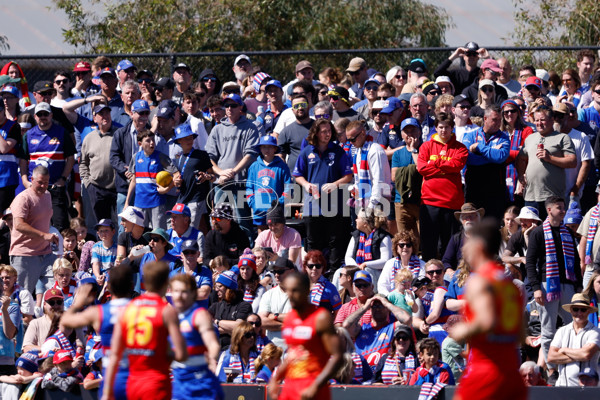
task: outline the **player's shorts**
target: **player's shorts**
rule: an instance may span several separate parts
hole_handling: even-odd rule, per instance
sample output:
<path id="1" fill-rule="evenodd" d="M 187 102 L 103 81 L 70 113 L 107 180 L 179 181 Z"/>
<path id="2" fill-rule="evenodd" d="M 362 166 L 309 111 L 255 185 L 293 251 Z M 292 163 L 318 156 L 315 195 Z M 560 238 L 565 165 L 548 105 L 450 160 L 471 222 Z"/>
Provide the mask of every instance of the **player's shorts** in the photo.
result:
<path id="1" fill-rule="evenodd" d="M 126 390 L 127 386 L 127 382 L 129 374 L 129 370 L 127 369 L 123 370 L 119 369 L 116 374 L 113 386 L 113 392 L 115 400 L 127 400 L 127 395 Z M 98 394 L 98 398 L 102 397 L 104 385 L 104 380 L 102 380 L 99 389 Z M 103 370 L 103 376 L 106 376 L 106 372 L 107 371 Z"/>
<path id="2" fill-rule="evenodd" d="M 300 398 L 300 395 L 304 389 L 308 388 L 314 381 L 314 378 L 308 378 L 306 379 L 286 379 L 282 387 L 281 394 L 279 397 L 280 400 L 296 400 Z M 331 392 L 329 386 L 325 385 L 319 389 L 313 400 L 331 400 Z"/>
<path id="3" fill-rule="evenodd" d="M 224 399 L 224 394 L 219 381 L 215 375 L 206 367 L 190 369 L 178 368 L 173 369 L 174 382 L 173 383 L 173 400 L 183 400 L 202 399 L 211 400 L 215 399 L 220 400 Z"/>
<path id="4" fill-rule="evenodd" d="M 151 371 L 144 371 L 142 374 L 134 376 L 130 374 L 126 390 L 127 396 L 127 400 L 171 400 L 172 385 L 168 375 Z"/>
<path id="5" fill-rule="evenodd" d="M 495 369 L 493 370 L 484 366 L 479 367 L 476 365 L 471 364 L 468 371 L 463 376 L 457 389 L 455 398 L 466 400 L 474 400 L 478 399 L 497 400 L 503 399 L 518 400 L 527 400 L 527 391 L 522 379 L 518 371 L 503 371 Z"/>

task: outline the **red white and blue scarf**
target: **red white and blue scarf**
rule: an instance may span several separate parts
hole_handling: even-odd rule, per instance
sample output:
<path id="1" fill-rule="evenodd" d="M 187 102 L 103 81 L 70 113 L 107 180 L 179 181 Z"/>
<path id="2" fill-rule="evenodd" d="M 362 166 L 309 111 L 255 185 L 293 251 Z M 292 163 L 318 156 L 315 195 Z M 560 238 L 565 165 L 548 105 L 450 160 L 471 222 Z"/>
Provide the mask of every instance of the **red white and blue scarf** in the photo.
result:
<path id="1" fill-rule="evenodd" d="M 309 297 L 311 304 L 316 305 L 314 306 L 319 306 L 321 301 L 325 286 L 328 281 L 327 280 L 324 276 L 321 276 L 318 280 L 313 286 L 310 292 L 310 296 Z"/>
<path id="2" fill-rule="evenodd" d="M 412 255 L 410 259 L 408 268 L 412 273 L 415 278 L 419 275 L 421 267 L 420 260 L 417 255 Z M 394 262 L 392 275 L 392 279 L 394 279 L 397 273 L 403 268 L 400 257 L 396 257 Z"/>
<path id="3" fill-rule="evenodd" d="M 254 364 L 255 358 L 252 353 L 249 356 L 249 361 L 245 368 L 241 360 L 239 353 L 231 354 L 229 365 L 230 368 L 235 369 L 242 371 L 242 378 L 244 383 L 250 383 L 255 377 Z"/>
<path id="4" fill-rule="evenodd" d="M 373 230 L 368 237 L 362 232 L 360 233 L 359 242 L 356 254 L 355 261 L 359 265 L 366 261 L 369 261 L 373 259 L 372 252 L 372 241 L 374 234 L 375 230 Z"/>
<path id="5" fill-rule="evenodd" d="M 243 301 L 245 302 L 252 303 L 254 300 L 255 296 L 252 292 L 248 287 L 246 287 L 244 292 Z"/>
<path id="6" fill-rule="evenodd" d="M 355 179 L 355 185 L 357 189 L 356 194 L 358 200 L 368 199 L 371 193 L 371 185 L 372 185 L 369 173 L 368 153 L 373 142 L 373 136 L 367 135 L 365 143 L 361 148 L 357 148 L 356 152 L 353 156 L 353 171 Z"/>
<path id="7" fill-rule="evenodd" d="M 354 378 L 357 382 L 361 382 L 363 381 L 363 377 L 362 360 L 359 355 L 355 352 L 354 351 L 351 355 L 354 365 L 354 371 L 355 373 Z"/>
<path id="8" fill-rule="evenodd" d="M 587 265 L 592 264 L 593 261 L 591 257 L 592 250 L 594 238 L 597 231 L 598 223 L 600 216 L 600 203 L 592 209 L 587 236 L 586 246 L 585 251 L 585 264 Z"/>
<path id="9" fill-rule="evenodd" d="M 547 301 L 552 301 L 560 298 L 561 292 L 559 270 L 559 265 L 556 248 L 552 234 L 552 229 L 548 218 L 543 222 L 543 227 L 546 256 L 546 284 L 547 282 L 546 293 Z M 566 276 L 568 280 L 575 280 L 574 266 L 575 260 L 575 248 L 572 237 L 564 224 L 560 224 L 560 239 L 563 251 Z"/>
<path id="10" fill-rule="evenodd" d="M 426 382 L 422 384 L 420 393 L 419 394 L 418 400 L 429 400 L 434 399 L 441 390 L 447 385 L 444 383 L 438 382 L 434 384 Z"/>
<path id="11" fill-rule="evenodd" d="M 507 187 L 509 192 L 510 200 L 513 201 L 514 199 L 514 194 L 518 178 L 517 171 L 514 163 L 512 163 L 507 165 L 506 173 L 506 177 Z M 522 130 L 515 129 L 511 139 L 510 151 L 516 151 L 520 150 L 521 142 Z"/>
<path id="12" fill-rule="evenodd" d="M 415 359 L 412 353 L 410 353 L 404 358 L 398 355 L 394 356 L 387 356 L 381 375 L 384 384 L 391 385 L 393 378 L 400 376 L 399 374 L 402 373 L 407 386 L 415 369 Z"/>

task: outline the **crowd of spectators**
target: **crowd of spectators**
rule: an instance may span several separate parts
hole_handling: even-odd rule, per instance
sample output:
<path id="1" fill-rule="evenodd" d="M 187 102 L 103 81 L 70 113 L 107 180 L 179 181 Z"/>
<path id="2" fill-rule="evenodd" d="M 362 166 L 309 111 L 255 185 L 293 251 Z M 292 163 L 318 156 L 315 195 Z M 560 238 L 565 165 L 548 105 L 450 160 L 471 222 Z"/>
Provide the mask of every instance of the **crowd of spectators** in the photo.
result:
<path id="1" fill-rule="evenodd" d="M 528 386 L 597 386 L 600 351 L 598 299 L 600 295 L 600 188 L 597 169 L 600 164 L 600 71 L 594 51 L 579 51 L 571 69 L 555 72 L 524 64 L 514 71 L 506 58 L 495 59 L 475 42 L 469 42 L 434 69 L 421 59 L 380 72 L 361 58 L 351 58 L 346 69 L 324 68 L 319 75 L 309 60 L 297 62 L 294 79 L 285 85 L 242 54 L 233 63 L 234 82 L 208 68 L 198 73 L 182 62 L 176 65 L 171 76 L 159 77 L 125 59 L 115 66 L 105 57 L 78 62 L 71 71 L 56 71 L 53 81 L 37 81 L 29 93 L 25 72 L 14 61 L 3 66 L 0 111 L 0 172 L 2 313 L 0 335 L 0 395 L 9 399 L 30 381 L 50 389 L 97 388 L 102 382 L 102 346 L 99 321 L 92 316 L 83 327 L 74 316 L 88 306 L 123 301 L 145 291 L 143 275 L 145 264 L 158 260 L 168 264 L 173 285 L 181 274 L 193 277 L 196 306 L 207 310 L 218 338 L 206 352 L 209 367 L 221 382 L 266 383 L 287 353 L 281 325 L 291 309 L 283 279 L 293 271 L 305 272 L 311 283 L 309 302 L 330 312 L 345 350 L 344 364 L 330 383 L 388 385 L 459 384 L 468 359 L 468 348 L 447 334 L 452 326 L 463 319 L 464 291 L 471 270 L 461 254 L 472 230 L 485 217 L 495 217 L 504 241 L 496 256 L 527 300 L 523 312 L 528 332 L 521 346 L 521 375 Z M 112 269 L 128 269 L 130 285 L 115 291 Z"/>

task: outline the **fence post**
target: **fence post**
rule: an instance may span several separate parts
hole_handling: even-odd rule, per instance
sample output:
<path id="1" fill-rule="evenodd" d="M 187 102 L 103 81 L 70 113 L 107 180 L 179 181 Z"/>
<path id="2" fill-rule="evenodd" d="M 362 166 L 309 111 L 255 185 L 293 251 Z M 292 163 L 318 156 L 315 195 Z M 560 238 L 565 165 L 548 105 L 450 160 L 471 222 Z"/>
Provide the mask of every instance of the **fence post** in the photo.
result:
<path id="1" fill-rule="evenodd" d="M 175 67 L 177 64 L 177 56 L 174 54 L 172 54 L 170 58 L 171 60 L 171 77 L 174 72 L 175 68 Z"/>

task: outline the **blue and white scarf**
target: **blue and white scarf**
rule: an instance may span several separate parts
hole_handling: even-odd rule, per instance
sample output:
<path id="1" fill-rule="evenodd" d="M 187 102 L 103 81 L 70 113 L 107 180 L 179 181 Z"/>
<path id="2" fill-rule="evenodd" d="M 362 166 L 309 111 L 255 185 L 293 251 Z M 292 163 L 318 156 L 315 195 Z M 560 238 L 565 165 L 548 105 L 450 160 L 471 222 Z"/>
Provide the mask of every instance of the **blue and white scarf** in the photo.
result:
<path id="1" fill-rule="evenodd" d="M 321 276 L 316 283 L 315 283 L 310 292 L 310 296 L 309 296 L 311 304 L 318 306 L 320 305 L 325 286 L 328 281 L 327 280 L 324 276 Z"/>
<path id="2" fill-rule="evenodd" d="M 552 228 L 548 218 L 543 222 L 543 227 L 546 255 L 546 284 L 547 282 L 546 293 L 547 301 L 551 301 L 559 299 L 561 295 L 561 291 L 559 269 L 559 263 L 557 257 L 557 253 L 552 233 Z M 561 222 L 560 229 L 560 239 L 563 251 L 566 276 L 568 280 L 575 280 L 574 266 L 575 262 L 575 256 L 573 239 L 565 225 Z"/>
<path id="3" fill-rule="evenodd" d="M 415 278 L 419 276 L 421 266 L 419 257 L 413 254 L 410 259 L 408 268 L 412 273 Z M 392 275 L 392 279 L 394 279 L 397 273 L 403 268 L 400 257 L 396 257 L 394 262 Z"/>
<path id="4" fill-rule="evenodd" d="M 358 265 L 362 264 L 364 262 L 373 260 L 372 251 L 372 241 L 374 234 L 375 230 L 373 230 L 366 238 L 366 234 L 362 232 L 360 233 L 359 242 L 356 254 L 355 260 Z"/>

